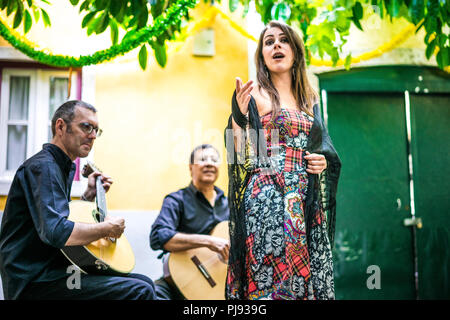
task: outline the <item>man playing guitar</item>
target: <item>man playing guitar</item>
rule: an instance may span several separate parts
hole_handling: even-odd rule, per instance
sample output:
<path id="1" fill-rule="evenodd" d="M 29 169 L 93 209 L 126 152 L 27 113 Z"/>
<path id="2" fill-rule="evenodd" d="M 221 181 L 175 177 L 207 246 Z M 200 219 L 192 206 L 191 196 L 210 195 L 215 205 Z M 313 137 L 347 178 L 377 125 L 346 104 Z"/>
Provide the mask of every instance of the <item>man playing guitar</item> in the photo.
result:
<path id="1" fill-rule="evenodd" d="M 212 145 L 204 144 L 195 148 L 191 154 L 189 167 L 192 181 L 188 187 L 181 189 L 166 196 L 163 202 L 162 208 L 152 227 L 150 234 L 150 245 L 153 250 L 163 250 L 162 256 L 165 261 L 168 252 L 177 252 L 195 248 L 206 247 L 218 254 L 223 262 L 227 264 L 229 251 L 229 241 L 225 239 L 208 235 L 218 223 L 229 219 L 229 213 L 228 202 L 223 191 L 214 185 L 218 177 L 219 171 L 219 153 Z M 170 279 L 168 272 L 164 269 L 164 276 L 155 282 L 158 299 L 177 300 L 185 298 Z"/>
<path id="2" fill-rule="evenodd" d="M 100 134 L 95 107 L 82 101 L 68 101 L 57 109 L 52 120 L 52 129 L 53 137 L 51 143 L 45 144 L 40 152 L 24 162 L 17 171 L 11 186 L 2 220 L 0 235 L 0 270 L 6 299 L 155 299 L 154 285 L 151 279 L 143 275 L 131 274 L 124 276 L 81 274 L 80 284 L 79 288 L 70 288 L 67 283 L 71 274 L 67 272 L 70 262 L 64 256 L 60 249 L 66 247 L 87 245 L 94 241 L 105 238 L 119 238 L 125 230 L 124 219 L 109 217 L 100 223 L 93 224 L 68 221 L 70 193 L 75 171 L 74 160 L 78 157 L 86 157 L 92 148 L 94 141 Z M 94 172 L 88 176 L 88 187 L 81 199 L 87 201 L 93 201 L 96 196 L 96 180 L 99 175 L 106 191 L 110 188 L 112 180 L 98 172 Z"/>

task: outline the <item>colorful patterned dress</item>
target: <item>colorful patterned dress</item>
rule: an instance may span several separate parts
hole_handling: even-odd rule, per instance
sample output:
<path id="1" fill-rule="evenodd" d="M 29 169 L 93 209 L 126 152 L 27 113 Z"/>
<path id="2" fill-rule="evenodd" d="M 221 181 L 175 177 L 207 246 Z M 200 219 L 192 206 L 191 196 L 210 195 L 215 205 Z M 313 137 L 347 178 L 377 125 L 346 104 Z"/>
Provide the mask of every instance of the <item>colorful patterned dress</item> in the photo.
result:
<path id="1" fill-rule="evenodd" d="M 274 170 L 269 175 L 260 167 L 255 167 L 244 194 L 245 204 L 246 252 L 245 270 L 248 284 L 245 290 L 245 299 L 334 299 L 333 265 L 330 245 L 322 213 L 319 213 L 311 229 L 312 241 L 307 245 L 303 210 L 308 184 L 307 162 L 304 158 L 308 137 L 314 118 L 301 111 L 283 108 L 275 121 L 271 121 L 271 113 L 260 118 L 265 131 L 265 135 L 268 152 Z M 272 145 L 272 130 L 276 130 L 279 136 L 279 145 Z M 226 285 L 233 289 L 233 275 L 229 272 Z"/>

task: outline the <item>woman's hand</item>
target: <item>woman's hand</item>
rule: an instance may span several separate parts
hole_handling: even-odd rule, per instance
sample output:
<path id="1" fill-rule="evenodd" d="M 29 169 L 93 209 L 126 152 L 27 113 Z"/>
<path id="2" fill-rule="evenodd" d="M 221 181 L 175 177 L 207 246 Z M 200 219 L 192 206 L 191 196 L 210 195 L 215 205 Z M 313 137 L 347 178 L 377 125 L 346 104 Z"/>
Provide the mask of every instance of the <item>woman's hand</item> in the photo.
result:
<path id="1" fill-rule="evenodd" d="M 306 152 L 307 156 L 303 157 L 308 161 L 306 172 L 313 174 L 319 174 L 323 172 L 326 168 L 327 166 L 327 162 L 325 156 L 321 154 L 312 153 L 312 154 L 307 151 Z"/>
<path id="2" fill-rule="evenodd" d="M 236 79 L 236 100 L 239 106 L 241 112 L 245 115 L 247 114 L 248 110 L 248 105 L 251 98 L 250 94 L 253 89 L 253 81 L 251 80 L 244 84 L 243 84 L 242 80 L 238 77 Z"/>

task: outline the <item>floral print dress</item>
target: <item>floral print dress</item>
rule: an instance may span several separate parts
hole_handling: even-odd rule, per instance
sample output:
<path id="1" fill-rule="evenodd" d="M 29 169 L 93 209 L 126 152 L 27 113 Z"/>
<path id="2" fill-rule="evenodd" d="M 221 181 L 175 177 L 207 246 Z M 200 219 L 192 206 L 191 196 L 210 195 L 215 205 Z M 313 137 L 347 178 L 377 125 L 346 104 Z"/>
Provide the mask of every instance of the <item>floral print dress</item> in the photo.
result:
<path id="1" fill-rule="evenodd" d="M 244 198 L 247 254 L 245 264 L 246 275 L 248 284 L 245 290 L 245 299 L 334 299 L 333 265 L 330 244 L 328 238 L 324 219 L 320 212 L 312 226 L 311 241 L 307 244 L 303 210 L 308 184 L 307 162 L 304 158 L 308 137 L 314 118 L 299 110 L 282 108 L 278 117 L 272 122 L 270 113 L 260 118 L 264 129 L 267 147 L 273 171 L 269 174 L 260 167 L 256 166 L 245 191 Z M 230 271 L 227 278 L 227 285 L 232 288 L 234 280 Z M 272 135 L 275 129 L 277 133 L 279 143 L 273 144 Z"/>

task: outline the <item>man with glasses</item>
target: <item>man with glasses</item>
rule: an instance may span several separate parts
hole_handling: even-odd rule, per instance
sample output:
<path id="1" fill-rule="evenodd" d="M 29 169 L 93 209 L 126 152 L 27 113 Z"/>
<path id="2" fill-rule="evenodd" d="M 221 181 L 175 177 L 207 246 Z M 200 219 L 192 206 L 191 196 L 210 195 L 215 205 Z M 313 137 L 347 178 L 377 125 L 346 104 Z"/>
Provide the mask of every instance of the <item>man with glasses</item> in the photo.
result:
<path id="1" fill-rule="evenodd" d="M 206 247 L 220 255 L 222 261 L 228 262 L 229 246 L 228 240 L 208 235 L 218 223 L 229 219 L 229 213 L 228 202 L 223 191 L 214 185 L 218 177 L 219 171 L 219 153 L 212 145 L 204 144 L 195 148 L 191 153 L 189 167 L 192 179 L 189 186 L 167 195 L 163 202 L 162 208 L 152 227 L 150 234 L 150 245 L 153 250 L 163 250 L 162 256 L 164 263 L 167 258 L 167 253 L 202 247 Z M 156 292 L 158 299 L 167 300 L 180 300 L 185 299 L 174 284 L 167 280 L 169 275 L 165 269 L 163 277 L 155 281 Z"/>
<path id="2" fill-rule="evenodd" d="M 69 211 L 70 191 L 76 168 L 73 162 L 77 157 L 86 157 L 92 149 L 94 140 L 101 135 L 95 108 L 89 104 L 82 101 L 68 101 L 57 109 L 52 119 L 52 129 L 53 137 L 51 143 L 44 144 L 43 149 L 22 164 L 17 171 L 8 195 L 0 231 L 0 270 L 3 283 L 5 299 L 155 299 L 153 281 L 146 276 L 134 274 L 122 277 L 86 274 L 81 274 L 80 285 L 75 288 L 67 284 L 72 273 L 68 272 L 70 263 L 63 255 L 60 249 L 66 246 L 86 245 L 104 237 L 119 238 L 124 231 L 124 219 L 107 216 L 104 222 L 93 224 L 68 221 Z M 111 178 L 98 172 L 94 172 L 88 176 L 88 186 L 81 199 L 92 202 L 96 195 L 95 179 L 100 175 L 106 192 L 113 182 Z"/>

